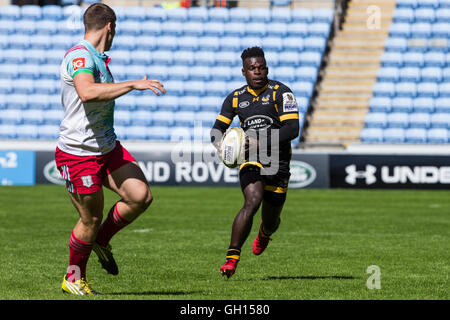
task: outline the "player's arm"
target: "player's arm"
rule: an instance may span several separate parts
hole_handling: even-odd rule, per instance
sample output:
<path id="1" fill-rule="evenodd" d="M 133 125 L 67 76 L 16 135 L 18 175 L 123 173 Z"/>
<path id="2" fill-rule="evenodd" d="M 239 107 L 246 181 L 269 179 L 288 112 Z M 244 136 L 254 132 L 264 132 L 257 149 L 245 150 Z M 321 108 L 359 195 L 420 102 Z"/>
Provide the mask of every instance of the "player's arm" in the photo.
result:
<path id="1" fill-rule="evenodd" d="M 230 126 L 235 115 L 233 105 L 233 94 L 230 94 L 223 102 L 220 114 L 218 115 L 210 133 L 212 143 L 218 151 L 220 149 L 220 145 L 221 139 L 223 135 Z"/>
<path id="2" fill-rule="evenodd" d="M 277 92 L 277 99 L 276 99 L 281 126 L 279 130 L 279 139 L 280 143 L 288 142 L 298 137 L 299 133 L 299 119 L 298 108 L 297 103 L 295 97 L 291 91 L 287 88 L 284 92 Z"/>
<path id="3" fill-rule="evenodd" d="M 156 95 L 160 95 L 160 92 L 165 94 L 165 90 L 161 82 L 157 80 L 148 80 L 146 76 L 143 79 L 134 81 L 127 81 L 119 83 L 96 83 L 92 73 L 84 72 L 80 72 L 73 77 L 75 89 L 83 103 L 88 102 L 106 101 L 115 99 L 133 90 L 152 90 Z"/>

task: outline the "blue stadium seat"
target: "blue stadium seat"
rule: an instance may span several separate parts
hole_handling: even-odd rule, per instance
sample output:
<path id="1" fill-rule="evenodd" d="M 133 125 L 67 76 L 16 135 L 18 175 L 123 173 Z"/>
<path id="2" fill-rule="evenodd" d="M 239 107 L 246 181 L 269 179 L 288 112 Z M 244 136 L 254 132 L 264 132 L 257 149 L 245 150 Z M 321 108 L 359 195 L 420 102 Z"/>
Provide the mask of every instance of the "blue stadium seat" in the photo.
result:
<path id="1" fill-rule="evenodd" d="M 305 114 L 307 111 L 309 107 L 310 97 L 309 97 L 299 96 L 301 97 L 296 97 L 296 99 L 298 107 L 300 113 Z"/>
<path id="2" fill-rule="evenodd" d="M 324 38 L 328 38 L 330 31 L 330 24 L 328 23 L 313 23 L 308 26 L 309 35 L 314 36 L 316 36 Z"/>
<path id="3" fill-rule="evenodd" d="M 205 22 L 209 20 L 209 12 L 206 6 L 200 6 L 198 7 L 193 7 L 189 8 L 187 13 L 189 22 L 190 21 L 203 22 Z"/>
<path id="4" fill-rule="evenodd" d="M 10 79 L 4 78 L 6 79 L 0 79 L 0 94 L 7 94 L 12 93 L 13 87 L 12 89 L 12 84 Z"/>
<path id="5" fill-rule="evenodd" d="M 191 80 L 195 80 L 208 81 L 210 78 L 210 70 L 208 66 L 193 66 L 188 68 L 189 73 L 189 77 Z"/>
<path id="6" fill-rule="evenodd" d="M 434 23 L 431 27 L 431 32 L 433 37 L 438 37 L 447 38 L 448 36 L 448 29 L 450 26 L 450 22 L 440 22 L 438 23 Z"/>
<path id="7" fill-rule="evenodd" d="M 436 113 L 432 113 L 430 116 L 430 127 L 433 128 L 439 128 L 450 129 L 450 113 L 447 111 L 442 112 L 436 111 Z"/>
<path id="8" fill-rule="evenodd" d="M 435 144 L 448 143 L 449 139 L 448 132 L 448 130 L 443 128 L 434 128 L 427 130 L 427 142 L 433 144 Z"/>
<path id="9" fill-rule="evenodd" d="M 49 95 L 45 94 L 32 94 L 28 96 L 27 103 L 27 107 L 31 109 L 37 109 L 46 110 L 45 117 L 46 115 L 46 120 L 52 115 L 47 112 L 50 111 L 54 111 L 52 110 L 48 110 L 46 109 L 50 109 L 50 106 Z M 62 108 L 60 110 L 62 113 Z"/>
<path id="10" fill-rule="evenodd" d="M 6 49 L 8 50 L 3 50 L 1 54 L 2 54 L 3 58 L 3 63 L 12 63 L 19 64 L 24 62 L 25 60 L 25 55 L 23 50 L 21 49 Z"/>
<path id="11" fill-rule="evenodd" d="M 440 1 L 442 0 L 420 0 L 416 2 L 418 3 L 417 4 L 419 9 L 422 8 L 431 8 L 435 9 L 435 8 L 439 7 Z"/>
<path id="12" fill-rule="evenodd" d="M 291 17 L 291 9 L 289 8 L 281 8 L 274 7 L 271 11 L 271 21 L 274 22 L 279 22 L 290 23 L 292 18 Z"/>
<path id="13" fill-rule="evenodd" d="M 196 95 L 184 95 L 179 101 L 179 112 L 184 111 L 195 112 L 199 110 L 200 108 L 200 97 Z"/>
<path id="14" fill-rule="evenodd" d="M 166 95 L 159 98 L 164 98 L 168 96 L 177 96 L 184 95 L 185 93 L 185 86 L 188 86 L 188 82 L 181 81 L 177 80 L 166 80 L 164 83 L 164 87 L 166 90 Z"/>
<path id="15" fill-rule="evenodd" d="M 398 0 L 396 1 L 397 7 L 402 8 L 416 8 L 417 6 L 417 0 Z"/>
<path id="16" fill-rule="evenodd" d="M 5 63 L 0 65 L 0 79 L 11 79 L 16 77 L 19 73 L 19 64 Z M 11 87 L 5 85 L 10 82 L 8 81 L 4 81 L 2 82 L 3 88 Z"/>
<path id="17" fill-rule="evenodd" d="M 291 51 L 284 51 L 279 53 L 279 66 L 288 66 L 292 68 L 295 67 L 299 66 L 300 62 L 300 57 L 299 53 Z M 295 75 L 293 71 L 293 75 L 295 79 Z"/>
<path id="18" fill-rule="evenodd" d="M 420 70 L 421 72 L 421 81 L 426 82 L 441 82 L 442 80 L 442 69 L 437 67 L 425 67 Z"/>
<path id="19" fill-rule="evenodd" d="M 125 126 L 127 126 L 131 124 L 132 114 L 131 116 L 131 111 L 121 109 L 123 110 L 115 110 L 114 115 L 114 123 L 118 125 Z"/>
<path id="20" fill-rule="evenodd" d="M 225 32 L 225 30 L 228 29 L 228 24 L 226 29 L 222 22 L 215 21 L 213 20 L 204 24 L 204 35 L 207 36 L 216 36 L 220 37 L 224 36 Z"/>
<path id="21" fill-rule="evenodd" d="M 228 92 L 226 84 L 226 82 L 222 80 L 213 80 L 208 82 L 208 86 L 206 91 L 205 94 L 211 96 L 225 96 Z"/>
<path id="22" fill-rule="evenodd" d="M 140 36 L 142 32 L 141 28 L 142 28 L 143 24 L 138 21 L 129 20 L 125 21 L 122 21 L 118 23 L 117 30 L 117 35 L 120 36 L 131 36 L 136 37 Z"/>
<path id="23" fill-rule="evenodd" d="M 217 66 L 212 70 L 214 70 L 214 74 L 210 77 L 212 77 L 212 80 L 219 81 L 228 81 L 232 79 L 233 77 L 233 71 L 239 68 L 238 67 L 222 66 Z M 242 73 L 239 74 L 242 76 Z"/>
<path id="24" fill-rule="evenodd" d="M 191 141 L 193 132 L 192 128 L 188 127 L 177 126 L 170 131 L 170 141 L 175 142 L 180 141 Z"/>
<path id="25" fill-rule="evenodd" d="M 396 97 L 391 100 L 391 104 L 392 108 L 391 107 L 391 112 L 405 112 L 407 113 L 412 112 L 413 108 L 413 99 L 410 97 Z"/>
<path id="26" fill-rule="evenodd" d="M 250 11 L 250 20 L 254 22 L 258 22 L 267 23 L 271 21 L 272 19 L 272 13 L 270 8 L 266 8 L 262 7 L 258 8 L 257 7 L 255 8 L 251 8 Z"/>
<path id="27" fill-rule="evenodd" d="M 246 31 L 247 27 L 245 23 L 241 22 L 238 22 L 232 21 L 228 23 L 227 24 L 225 29 L 224 27 L 224 35 L 229 36 L 237 36 L 241 37 L 246 35 Z M 205 34 L 207 33 L 206 31 Z"/>
<path id="28" fill-rule="evenodd" d="M 304 38 L 304 48 L 307 52 L 309 50 L 313 51 L 324 52 L 325 48 L 326 48 L 327 42 L 326 38 L 320 37 L 315 37 L 314 36 L 310 37 Z"/>
<path id="29" fill-rule="evenodd" d="M 271 73 L 273 74 L 273 78 L 284 83 L 288 83 L 292 82 L 296 80 L 295 67 L 288 64 L 285 64 L 287 65 L 277 67 L 277 68 L 272 69 Z"/>
<path id="30" fill-rule="evenodd" d="M 378 82 L 374 84 L 373 89 L 373 95 L 376 97 L 393 97 L 395 93 L 395 84 L 391 82 Z"/>
<path id="31" fill-rule="evenodd" d="M 433 23 L 435 20 L 435 10 L 431 8 L 419 8 L 414 11 L 415 16 L 415 20 L 416 22 L 420 22 Z"/>
<path id="32" fill-rule="evenodd" d="M 413 100 L 413 112 L 419 112 L 430 113 L 430 114 L 434 112 L 434 105 L 435 103 L 433 98 L 429 97 L 418 97 Z"/>
<path id="33" fill-rule="evenodd" d="M 199 102 L 200 111 L 219 112 L 223 103 L 223 101 L 225 97 L 219 96 L 215 96 L 212 95 L 208 96 L 200 97 Z"/>
<path id="34" fill-rule="evenodd" d="M 19 6 L 15 5 L 7 5 L 2 7 L 2 10 L 0 10 L 0 18 L 2 21 L 2 22 L 6 20 L 16 20 L 20 19 L 21 15 L 21 11 Z"/>
<path id="35" fill-rule="evenodd" d="M 296 96 L 303 96 L 308 98 L 312 95 L 314 88 L 313 84 L 310 82 L 303 81 L 301 82 L 292 82 L 290 87 Z"/>
<path id="36" fill-rule="evenodd" d="M 34 92 L 35 81 L 31 79 L 25 79 L 19 78 L 21 79 L 15 79 L 11 80 L 12 82 L 13 92 L 15 93 L 30 94 Z"/>
<path id="37" fill-rule="evenodd" d="M 44 35 L 47 36 L 51 36 L 57 34 L 58 34 L 58 21 L 47 19 L 39 21 L 35 26 L 36 28 L 36 34 Z"/>
<path id="38" fill-rule="evenodd" d="M 429 127 L 431 122 L 431 118 L 429 113 L 421 113 L 415 112 L 409 114 L 409 127 L 412 128 L 427 128 Z"/>
<path id="39" fill-rule="evenodd" d="M 155 50 L 152 54 L 153 63 L 156 64 L 160 64 L 164 65 L 169 66 L 173 64 L 173 51 L 167 50 Z"/>
<path id="40" fill-rule="evenodd" d="M 387 114 L 383 112 L 370 112 L 366 114 L 365 119 L 365 127 L 368 128 L 385 128 L 387 125 Z"/>
<path id="41" fill-rule="evenodd" d="M 291 51 L 300 52 L 304 50 L 305 49 L 304 40 L 303 38 L 299 37 L 294 37 L 288 36 L 282 38 L 283 50 L 286 51 Z"/>
<path id="42" fill-rule="evenodd" d="M 6 35 L 10 35 L 15 34 L 16 30 L 16 25 L 19 23 L 13 20 L 2 20 L 2 22 L 0 25 L 0 34 Z"/>
<path id="43" fill-rule="evenodd" d="M 195 58 L 195 54 L 193 51 L 189 50 L 179 50 L 173 52 L 173 65 L 191 66 L 194 65 Z"/>
<path id="44" fill-rule="evenodd" d="M 132 51 L 136 49 L 136 37 L 132 35 L 127 35 L 123 34 L 114 38 L 113 46 L 114 48 L 113 52 L 116 50 L 123 50 Z"/>
<path id="45" fill-rule="evenodd" d="M 403 64 L 403 57 L 402 53 L 398 52 L 384 52 L 381 57 L 382 66 L 385 67 L 401 67 Z"/>
<path id="46" fill-rule="evenodd" d="M 436 10 L 435 13 L 436 22 L 450 23 L 450 8 L 440 8 Z"/>
<path id="47" fill-rule="evenodd" d="M 393 112 L 388 114 L 387 115 L 387 127 L 392 128 L 407 128 L 409 125 L 409 118 L 408 113 L 404 112 Z"/>
<path id="48" fill-rule="evenodd" d="M 199 38 L 195 36 L 184 36 L 178 38 L 178 46 L 179 50 L 183 50 L 196 51 L 199 49 Z"/>
<path id="49" fill-rule="evenodd" d="M 190 68 L 186 65 L 175 65 L 170 67 L 170 71 L 168 74 L 168 79 L 171 80 L 182 80 L 180 81 L 188 80 L 190 76 L 189 75 L 189 70 Z"/>
<path id="50" fill-rule="evenodd" d="M 444 67 L 446 63 L 446 58 L 444 53 L 440 52 L 428 52 L 424 54 L 424 65 L 428 67 Z"/>
<path id="51" fill-rule="evenodd" d="M 201 112 L 197 112 L 195 117 L 195 121 L 200 121 L 202 125 L 202 126 L 211 128 L 214 124 L 217 116 L 217 112 L 211 111 L 199 111 Z"/>
<path id="52" fill-rule="evenodd" d="M 419 52 L 405 52 L 403 55 L 403 65 L 406 67 L 422 67 L 424 64 L 424 57 L 423 53 Z"/>
<path id="53" fill-rule="evenodd" d="M 14 125 L 22 123 L 22 114 L 20 109 L 18 108 L 14 108 L 13 110 L 12 106 L 6 110 L 2 110 L 0 114 L 0 124 L 4 125 L 5 124 Z"/>
<path id="54" fill-rule="evenodd" d="M 411 23 L 413 22 L 415 18 L 414 11 L 412 8 L 398 7 L 394 10 L 393 21 L 396 23 Z"/>
<path id="55" fill-rule="evenodd" d="M 205 94 L 206 90 L 205 82 L 203 81 L 189 81 L 185 83 L 185 95 L 194 95 L 202 96 Z"/>
<path id="56" fill-rule="evenodd" d="M 235 66 L 239 64 L 240 63 L 239 58 L 240 60 L 240 56 L 238 55 L 233 51 L 220 51 L 215 53 L 215 59 L 216 65 L 221 66 Z"/>
<path id="57" fill-rule="evenodd" d="M 360 138 L 363 143 L 379 143 L 383 142 L 383 129 L 379 128 L 365 128 L 361 130 Z"/>
<path id="58" fill-rule="evenodd" d="M 307 81 L 315 83 L 317 79 L 318 71 L 318 69 L 314 67 L 297 67 L 295 71 L 296 80 Z"/>
<path id="59" fill-rule="evenodd" d="M 41 125 L 37 126 L 37 137 L 38 139 L 47 140 L 54 140 L 58 139 L 59 135 L 59 125 L 43 124 L 45 125 Z"/>
<path id="60" fill-rule="evenodd" d="M 439 84 L 439 95 L 442 97 L 450 97 L 450 83 L 448 82 L 444 82 Z"/>
<path id="61" fill-rule="evenodd" d="M 13 124 L 4 124 L 0 123 L 0 139 L 14 139 L 17 137 L 16 130 L 17 127 Z"/>
<path id="62" fill-rule="evenodd" d="M 145 20 L 147 16 L 146 17 L 146 12 L 143 7 L 129 6 L 131 7 L 126 7 L 124 11 L 124 20 L 127 21 L 132 21 L 141 22 Z"/>
<path id="63" fill-rule="evenodd" d="M 300 65 L 305 66 L 310 66 L 319 67 L 321 63 L 322 59 L 322 54 L 318 52 L 306 51 L 305 51 L 300 54 Z"/>
<path id="64" fill-rule="evenodd" d="M 132 112 L 131 125 L 134 126 L 150 126 L 152 123 L 153 114 L 151 111 L 147 110 L 137 110 Z"/>
<path id="65" fill-rule="evenodd" d="M 442 81 L 446 82 L 450 81 L 450 67 L 445 67 L 447 68 L 442 69 Z"/>
<path id="66" fill-rule="evenodd" d="M 161 140 L 166 141 L 170 139 L 170 132 L 168 127 L 164 126 L 151 126 L 145 128 L 146 132 L 147 139 L 156 140 Z"/>
<path id="67" fill-rule="evenodd" d="M 174 124 L 175 120 L 175 113 L 171 111 L 155 111 L 153 114 L 153 122 L 154 126 L 171 126 Z"/>
<path id="68" fill-rule="evenodd" d="M 411 32 L 411 25 L 408 23 L 399 22 L 395 22 L 391 24 L 389 30 L 390 37 L 401 37 L 406 38 L 410 36 Z"/>
<path id="69" fill-rule="evenodd" d="M 18 125 L 16 128 L 17 139 L 37 139 L 38 137 L 38 125 L 27 125 L 23 124 L 25 125 Z"/>
<path id="70" fill-rule="evenodd" d="M 257 46 L 261 47 L 262 45 L 262 39 L 258 37 L 245 36 L 243 37 L 242 37 L 240 41 L 241 49 L 243 50 L 250 47 Z"/>
<path id="71" fill-rule="evenodd" d="M 128 94 L 129 95 L 124 95 L 116 99 L 115 100 L 115 109 L 118 110 L 132 110 L 135 108 L 136 102 L 136 96 Z"/>
<path id="72" fill-rule="evenodd" d="M 313 19 L 316 22 L 320 22 L 328 24 L 328 25 L 333 21 L 334 15 L 333 9 L 329 8 L 317 8 L 319 9 L 314 9 L 312 13 Z"/>
<path id="73" fill-rule="evenodd" d="M 403 128 L 388 128 L 383 130 L 383 141 L 387 143 L 403 143 L 405 140 L 405 133 Z"/>
<path id="74" fill-rule="evenodd" d="M 22 64 L 18 66 L 19 75 L 20 79 L 32 79 L 32 80 L 41 78 L 40 77 L 40 66 L 37 64 Z"/>
<path id="75" fill-rule="evenodd" d="M 435 100 L 435 112 L 438 113 L 450 113 L 450 95 L 446 96 L 442 96 L 436 99 Z"/>
<path id="76" fill-rule="evenodd" d="M 310 8 L 293 8 L 291 12 L 291 16 L 292 22 L 310 23 L 313 19 L 313 14 Z"/>
<path id="77" fill-rule="evenodd" d="M 379 112 L 386 113 L 391 111 L 392 109 L 391 100 L 389 97 L 379 96 L 375 96 L 370 99 L 369 104 L 369 108 L 371 112 Z"/>
<path id="78" fill-rule="evenodd" d="M 184 23 L 183 24 L 183 34 L 186 36 L 195 36 L 199 37 L 203 35 L 204 33 L 204 24 L 201 22 L 193 21 L 189 21 Z"/>
<path id="79" fill-rule="evenodd" d="M 216 36 L 206 36 L 204 37 L 199 37 L 198 40 L 198 46 L 199 50 L 206 51 L 215 51 L 219 50 L 220 46 L 220 38 Z"/>
<path id="80" fill-rule="evenodd" d="M 215 64 L 215 52 L 213 51 L 199 51 L 198 53 L 197 51 L 194 57 L 194 61 L 197 66 L 214 66 Z"/>
<path id="81" fill-rule="evenodd" d="M 225 37 L 220 37 L 219 39 L 218 37 L 221 50 L 238 51 L 241 49 L 241 38 L 236 36 L 227 36 Z"/>
<path id="82" fill-rule="evenodd" d="M 417 93 L 417 84 L 414 82 L 397 82 L 395 86 L 395 93 L 397 97 L 415 97 Z"/>
<path id="83" fill-rule="evenodd" d="M 169 21 L 180 22 L 184 22 L 188 20 L 188 11 L 186 8 L 182 7 L 178 7 L 167 11 L 166 19 Z"/>
<path id="84" fill-rule="evenodd" d="M 409 128 L 405 130 L 405 142 L 408 143 L 426 143 L 427 139 L 427 130 L 422 128 Z"/>
<path id="85" fill-rule="evenodd" d="M 420 80 L 421 74 L 420 76 L 420 71 L 421 69 L 417 67 L 404 67 L 399 70 L 399 77 L 401 81 L 408 82 L 417 82 Z"/>
<path id="86" fill-rule="evenodd" d="M 229 21 L 229 11 L 227 8 L 221 7 L 212 7 L 208 9 L 208 13 L 210 21 L 217 22 L 225 22 Z"/>
<path id="87" fill-rule="evenodd" d="M 432 97 L 434 98 L 438 96 L 438 87 L 437 83 L 433 82 L 422 82 L 417 84 L 417 96 L 420 97 Z"/>
<path id="88" fill-rule="evenodd" d="M 263 37 L 267 35 L 265 34 L 273 35 L 273 31 L 267 24 L 260 22 L 251 22 L 253 23 L 248 23 L 246 26 L 246 36 Z"/>
<path id="89" fill-rule="evenodd" d="M 295 23 L 291 23 L 288 29 L 288 36 L 295 37 L 305 37 L 309 35 L 309 31 L 308 24 L 301 22 L 293 22 Z"/>
<path id="90" fill-rule="evenodd" d="M 144 9 L 142 8 L 140 9 L 145 10 L 146 18 L 145 20 L 152 21 L 161 22 L 166 20 L 167 18 L 167 10 L 161 7 L 150 7 Z"/>
<path id="91" fill-rule="evenodd" d="M 126 136 L 126 140 L 146 140 L 148 137 L 147 132 L 148 130 L 146 126 L 127 126 L 124 133 L 121 133 Z"/>
<path id="92" fill-rule="evenodd" d="M 180 111 L 178 112 L 177 112 L 175 120 L 175 126 L 180 126 L 191 127 L 194 125 L 195 113 L 194 111 Z"/>
<path id="93" fill-rule="evenodd" d="M 388 37 L 385 43 L 385 47 L 386 51 L 405 52 L 408 48 L 408 42 L 406 38 L 404 37 Z"/>
<path id="94" fill-rule="evenodd" d="M 245 23 L 249 21 L 250 21 L 250 9 L 249 9 L 245 7 L 234 7 L 229 9 L 229 18 L 231 22 L 240 22 Z"/>
<path id="95" fill-rule="evenodd" d="M 20 8 L 21 18 L 23 19 L 40 20 L 42 17 L 41 7 L 37 5 L 24 5 Z"/>
<path id="96" fill-rule="evenodd" d="M 178 37 L 173 35 L 164 35 L 156 38 L 156 44 L 157 50 L 164 50 L 173 51 L 178 49 Z"/>
<path id="97" fill-rule="evenodd" d="M 135 102 L 136 110 L 154 111 L 158 111 L 157 100 L 161 97 L 158 97 L 152 94 L 147 94 L 145 95 L 139 95 L 135 96 Z"/>
<path id="98" fill-rule="evenodd" d="M 270 37 L 280 37 L 282 38 L 288 35 L 288 32 L 289 26 L 287 23 L 279 22 L 273 22 L 267 24 L 267 35 Z"/>
<path id="99" fill-rule="evenodd" d="M 154 20 L 149 20 L 141 23 L 141 35 L 146 36 L 160 36 L 163 32 L 163 28 L 165 28 L 166 27 L 165 22 L 153 21 Z"/>
<path id="100" fill-rule="evenodd" d="M 382 67 L 378 69 L 378 73 L 377 77 L 378 81 L 385 82 L 397 82 L 400 76 L 400 72 L 398 68 L 396 67 Z"/>

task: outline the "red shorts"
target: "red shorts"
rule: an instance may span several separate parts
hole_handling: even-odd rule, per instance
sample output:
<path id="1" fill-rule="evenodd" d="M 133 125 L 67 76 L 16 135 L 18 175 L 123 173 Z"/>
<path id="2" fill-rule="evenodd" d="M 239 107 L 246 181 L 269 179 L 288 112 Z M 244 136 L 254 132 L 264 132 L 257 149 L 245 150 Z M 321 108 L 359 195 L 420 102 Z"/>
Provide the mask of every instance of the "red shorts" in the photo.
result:
<path id="1" fill-rule="evenodd" d="M 63 177 L 66 181 L 66 185 L 69 192 L 81 194 L 88 194 L 96 192 L 102 188 L 104 178 L 112 172 L 117 169 L 128 163 L 135 161 L 132 155 L 121 145 L 119 141 L 116 141 L 116 146 L 113 150 L 106 154 L 97 156 L 79 156 L 67 153 L 62 151 L 58 148 L 56 148 L 55 159 L 57 167 Z"/>

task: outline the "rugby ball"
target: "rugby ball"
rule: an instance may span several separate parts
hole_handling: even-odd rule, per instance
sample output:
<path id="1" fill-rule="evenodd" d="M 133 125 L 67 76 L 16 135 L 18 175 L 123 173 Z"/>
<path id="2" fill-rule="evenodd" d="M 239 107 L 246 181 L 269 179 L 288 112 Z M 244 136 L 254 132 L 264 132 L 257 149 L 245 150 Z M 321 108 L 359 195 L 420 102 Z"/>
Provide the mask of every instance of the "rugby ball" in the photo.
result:
<path id="1" fill-rule="evenodd" d="M 233 168 L 245 162 L 245 151 L 246 135 L 242 128 L 238 127 L 234 127 L 228 129 L 223 136 L 221 142 L 220 154 L 222 161 L 228 168 Z"/>

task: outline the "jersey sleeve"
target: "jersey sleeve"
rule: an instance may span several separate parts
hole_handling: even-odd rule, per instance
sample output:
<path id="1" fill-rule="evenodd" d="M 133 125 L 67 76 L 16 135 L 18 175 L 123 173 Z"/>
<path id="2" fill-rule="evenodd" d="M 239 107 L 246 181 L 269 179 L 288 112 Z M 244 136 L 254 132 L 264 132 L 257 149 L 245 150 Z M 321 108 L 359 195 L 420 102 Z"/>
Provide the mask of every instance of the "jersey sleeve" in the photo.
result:
<path id="1" fill-rule="evenodd" d="M 219 115 L 217 116 L 216 120 L 220 121 L 229 126 L 232 122 L 235 115 L 235 110 L 237 106 L 238 99 L 237 95 L 234 94 L 236 93 L 231 93 L 233 94 L 228 95 L 226 99 L 224 101 Z"/>
<path id="2" fill-rule="evenodd" d="M 71 52 L 66 56 L 67 70 L 70 76 L 73 78 L 79 73 L 86 72 L 84 73 L 89 73 L 94 75 L 95 69 L 95 64 L 93 59 L 91 55 L 87 50 L 82 49 L 78 49 Z"/>
<path id="3" fill-rule="evenodd" d="M 280 120 L 282 123 L 287 120 L 295 119 L 299 120 L 298 105 L 295 97 L 292 92 L 287 86 L 281 85 L 279 89 L 276 94 L 276 103 L 278 107 L 278 112 Z"/>

